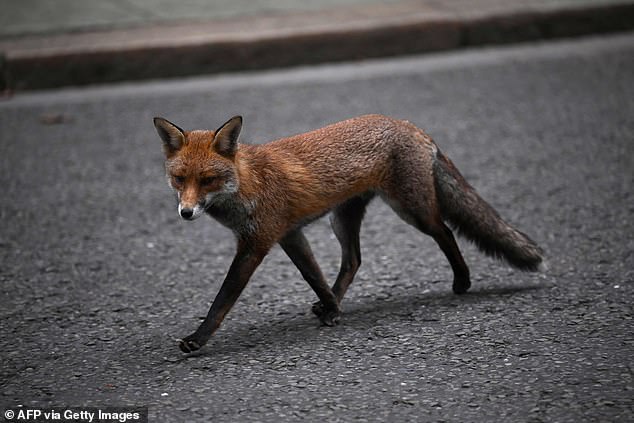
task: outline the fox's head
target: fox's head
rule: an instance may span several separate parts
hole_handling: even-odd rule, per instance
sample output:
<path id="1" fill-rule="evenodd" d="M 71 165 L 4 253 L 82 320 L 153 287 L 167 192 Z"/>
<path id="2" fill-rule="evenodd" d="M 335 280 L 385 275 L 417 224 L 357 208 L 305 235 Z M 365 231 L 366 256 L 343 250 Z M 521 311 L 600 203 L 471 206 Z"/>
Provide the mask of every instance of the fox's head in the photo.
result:
<path id="1" fill-rule="evenodd" d="M 168 179 L 178 196 L 178 212 L 183 219 L 190 220 L 196 219 L 222 195 L 233 194 L 237 192 L 239 183 L 235 161 L 238 145 L 238 138 L 242 125 L 242 120 L 241 116 L 235 116 L 228 121 L 215 131 L 185 131 L 163 118 L 158 117 L 154 118 L 154 124 L 162 141 L 166 158 L 165 166 Z"/>

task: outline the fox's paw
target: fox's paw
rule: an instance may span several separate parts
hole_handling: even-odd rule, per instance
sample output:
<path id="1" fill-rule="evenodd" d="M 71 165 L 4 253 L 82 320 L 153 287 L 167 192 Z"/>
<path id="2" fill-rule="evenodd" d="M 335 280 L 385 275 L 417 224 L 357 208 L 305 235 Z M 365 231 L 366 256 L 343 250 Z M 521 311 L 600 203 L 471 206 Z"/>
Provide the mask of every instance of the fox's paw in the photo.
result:
<path id="1" fill-rule="evenodd" d="M 454 293 L 459 295 L 464 294 L 467 292 L 471 285 L 470 279 L 468 278 L 458 278 L 454 279 L 452 288 Z"/>
<path id="2" fill-rule="evenodd" d="M 327 308 L 321 301 L 313 304 L 312 309 L 313 313 L 317 316 L 323 325 L 332 327 L 338 324 L 340 320 L 341 314 L 340 308 L 336 306 L 333 308 Z"/>
<path id="3" fill-rule="evenodd" d="M 193 334 L 183 339 L 179 340 L 179 348 L 185 353 L 190 353 L 200 349 L 205 342 L 200 341 L 196 335 Z"/>

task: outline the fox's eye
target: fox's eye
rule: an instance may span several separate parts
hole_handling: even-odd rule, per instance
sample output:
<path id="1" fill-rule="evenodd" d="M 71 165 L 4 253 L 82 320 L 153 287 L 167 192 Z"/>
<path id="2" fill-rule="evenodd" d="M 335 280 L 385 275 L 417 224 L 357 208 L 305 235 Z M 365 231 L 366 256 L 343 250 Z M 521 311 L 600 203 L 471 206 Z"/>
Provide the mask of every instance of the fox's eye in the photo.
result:
<path id="1" fill-rule="evenodd" d="M 180 185 L 184 184 L 185 180 L 185 178 L 181 176 L 173 176 L 173 180 L 175 184 Z"/>
<path id="2" fill-rule="evenodd" d="M 202 178 L 201 181 L 200 181 L 202 185 L 209 185 L 213 184 L 216 180 L 216 177 L 206 177 Z"/>

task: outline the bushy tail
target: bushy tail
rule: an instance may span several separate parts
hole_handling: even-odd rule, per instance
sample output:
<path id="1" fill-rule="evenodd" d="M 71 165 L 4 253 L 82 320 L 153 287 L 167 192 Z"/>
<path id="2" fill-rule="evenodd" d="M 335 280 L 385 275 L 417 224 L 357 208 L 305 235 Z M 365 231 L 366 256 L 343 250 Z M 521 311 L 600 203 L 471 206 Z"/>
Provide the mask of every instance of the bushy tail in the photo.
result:
<path id="1" fill-rule="evenodd" d="M 543 257 L 543 250 L 526 235 L 506 223 L 493 208 L 477 194 L 473 187 L 469 185 L 450 160 L 438 150 L 437 158 L 434 162 L 434 176 L 437 194 L 442 216 L 458 233 L 476 244 L 479 249 L 488 255 L 497 258 L 502 258 L 515 267 L 522 270 L 533 271 L 539 270 L 542 265 Z"/>

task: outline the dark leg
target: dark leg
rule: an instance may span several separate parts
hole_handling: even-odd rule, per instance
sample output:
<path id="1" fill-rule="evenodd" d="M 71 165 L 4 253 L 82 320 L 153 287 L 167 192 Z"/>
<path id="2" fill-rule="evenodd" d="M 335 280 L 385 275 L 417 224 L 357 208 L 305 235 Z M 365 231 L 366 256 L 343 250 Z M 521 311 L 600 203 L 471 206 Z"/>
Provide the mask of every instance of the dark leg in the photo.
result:
<path id="1" fill-rule="evenodd" d="M 301 230 L 297 229 L 289 233 L 280 241 L 280 245 L 299 270 L 304 278 L 315 292 L 323 305 L 320 310 L 313 309 L 323 324 L 329 326 L 333 326 L 339 321 L 340 315 L 340 311 L 336 297 L 326 282 L 318 264 L 315 259 L 309 244 Z"/>
<path id="2" fill-rule="evenodd" d="M 455 294 L 465 294 L 471 285 L 470 280 L 469 270 L 463 258 L 452 232 L 444 223 L 440 222 L 440 229 L 438 232 L 431 234 L 449 261 L 454 274 L 454 279 L 452 288 Z"/>
<path id="3" fill-rule="evenodd" d="M 434 210 L 433 204 L 426 204 L 422 202 L 417 203 L 419 198 L 394 199 L 386 198 L 387 202 L 401 218 L 421 231 L 434 239 L 447 258 L 454 273 L 453 290 L 455 294 L 462 294 L 467 292 L 471 285 L 470 281 L 469 270 L 464 260 L 451 230 L 443 223 L 439 210 Z"/>
<path id="4" fill-rule="evenodd" d="M 364 216 L 367 205 L 374 195 L 364 195 L 366 196 L 355 197 L 343 203 L 334 210 L 331 219 L 331 225 L 338 240 L 341 246 L 342 254 L 340 270 L 333 286 L 333 291 L 340 304 L 361 263 L 361 258 L 359 234 L 362 220 Z"/>
<path id="5" fill-rule="evenodd" d="M 189 353 L 199 349 L 204 345 L 218 328 L 226 315 L 232 307 L 248 282 L 251 276 L 266 254 L 269 250 L 262 250 L 258 251 L 250 247 L 243 243 L 239 243 L 238 250 L 230 267 L 227 275 L 205 319 L 194 333 L 181 340 L 179 344 L 180 349 L 185 353 Z"/>
<path id="6" fill-rule="evenodd" d="M 442 221 L 439 217 L 430 221 L 425 222 L 419 218 L 414 218 L 415 226 L 421 231 L 433 237 L 447 258 L 450 264 L 454 274 L 453 289 L 454 293 L 458 294 L 462 294 L 467 292 L 471 285 L 470 281 L 469 270 L 463 258 L 452 232 Z"/>

